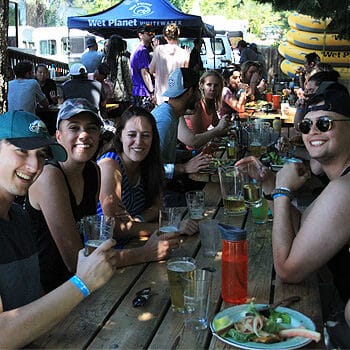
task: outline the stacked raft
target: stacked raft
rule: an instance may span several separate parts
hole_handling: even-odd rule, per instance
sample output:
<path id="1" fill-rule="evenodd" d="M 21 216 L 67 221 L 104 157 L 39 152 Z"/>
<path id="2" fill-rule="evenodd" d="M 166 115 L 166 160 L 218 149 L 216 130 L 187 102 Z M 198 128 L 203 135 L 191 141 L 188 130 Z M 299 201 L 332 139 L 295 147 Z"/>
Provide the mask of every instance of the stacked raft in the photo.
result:
<path id="1" fill-rule="evenodd" d="M 327 33 L 327 27 L 331 21 L 330 19 L 322 20 L 316 19 L 309 16 L 297 13 L 293 13 L 288 18 L 288 22 L 291 28 L 287 33 L 286 37 L 287 41 L 280 44 L 278 49 L 280 54 L 285 58 L 281 64 L 281 70 L 289 76 L 293 77 L 297 69 L 304 64 L 304 59 L 305 55 L 310 53 L 315 52 L 320 56 L 322 62 L 329 63 L 340 73 L 341 79 L 350 79 L 350 40 L 340 39 L 337 33 Z"/>

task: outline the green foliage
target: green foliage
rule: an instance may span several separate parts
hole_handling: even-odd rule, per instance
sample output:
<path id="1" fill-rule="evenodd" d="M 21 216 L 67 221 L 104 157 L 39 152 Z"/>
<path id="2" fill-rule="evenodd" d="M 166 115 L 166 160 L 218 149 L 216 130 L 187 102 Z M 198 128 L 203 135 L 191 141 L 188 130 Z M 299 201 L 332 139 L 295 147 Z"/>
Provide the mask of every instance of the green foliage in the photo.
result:
<path id="1" fill-rule="evenodd" d="M 267 3 L 272 4 L 274 10 L 285 10 L 294 11 L 320 19 L 332 18 L 332 21 L 327 30 L 331 31 L 335 30 L 342 37 L 350 39 L 350 0 L 341 0 L 336 1 L 332 0 L 295 0 L 291 1 L 287 0 L 256 0 L 257 2 L 267 4 Z"/>

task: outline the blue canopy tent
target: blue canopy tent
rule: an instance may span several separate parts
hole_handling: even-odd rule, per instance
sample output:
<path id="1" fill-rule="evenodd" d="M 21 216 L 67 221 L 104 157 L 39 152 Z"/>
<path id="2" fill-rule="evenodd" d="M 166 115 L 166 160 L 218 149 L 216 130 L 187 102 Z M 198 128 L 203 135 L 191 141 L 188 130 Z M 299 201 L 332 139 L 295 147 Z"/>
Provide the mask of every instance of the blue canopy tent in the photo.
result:
<path id="1" fill-rule="evenodd" d="M 181 37 L 211 37 L 215 35 L 213 26 L 205 24 L 200 16 L 186 14 L 180 11 L 166 0 L 123 0 L 122 2 L 108 9 L 98 13 L 85 16 L 80 16 L 68 17 L 68 29 L 74 28 L 88 31 L 96 35 L 107 38 L 113 34 L 118 34 L 125 38 L 137 38 L 137 27 L 143 24 L 153 24 L 157 34 L 161 34 L 164 27 L 170 23 L 176 23 L 180 29 Z"/>

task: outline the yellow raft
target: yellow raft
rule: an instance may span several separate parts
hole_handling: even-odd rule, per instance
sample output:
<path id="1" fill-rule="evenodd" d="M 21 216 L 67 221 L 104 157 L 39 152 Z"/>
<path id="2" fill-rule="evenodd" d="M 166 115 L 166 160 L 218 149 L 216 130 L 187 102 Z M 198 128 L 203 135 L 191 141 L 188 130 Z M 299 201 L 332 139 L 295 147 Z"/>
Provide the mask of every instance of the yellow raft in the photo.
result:
<path id="1" fill-rule="evenodd" d="M 333 34 L 313 33 L 292 29 L 287 32 L 286 36 L 288 42 L 297 46 L 313 50 L 337 50 L 337 51 L 350 49 L 350 40 L 340 39 L 338 34 Z"/>
<path id="2" fill-rule="evenodd" d="M 314 32 L 323 33 L 325 29 L 329 24 L 331 21 L 331 19 L 322 20 L 318 19 L 316 19 L 310 16 L 297 13 L 294 13 L 288 16 L 288 23 L 291 28 L 303 31 L 310 32 Z"/>
<path id="3" fill-rule="evenodd" d="M 302 65 L 298 63 L 293 62 L 287 59 L 284 59 L 281 63 L 280 67 L 283 73 L 291 77 L 294 77 L 295 73 Z M 347 80 L 350 79 L 350 68 L 346 67 L 334 67 L 335 70 L 339 72 L 340 76 L 340 80 L 341 79 Z"/>
<path id="4" fill-rule="evenodd" d="M 327 50 L 323 51 L 308 49 L 296 46 L 288 42 L 282 42 L 278 48 L 279 53 L 285 58 L 295 63 L 304 64 L 305 56 L 310 53 L 314 52 L 320 56 L 321 62 L 329 63 L 334 67 L 338 66 L 342 67 L 350 67 L 350 45 L 347 50 L 341 51 L 331 50 Z"/>

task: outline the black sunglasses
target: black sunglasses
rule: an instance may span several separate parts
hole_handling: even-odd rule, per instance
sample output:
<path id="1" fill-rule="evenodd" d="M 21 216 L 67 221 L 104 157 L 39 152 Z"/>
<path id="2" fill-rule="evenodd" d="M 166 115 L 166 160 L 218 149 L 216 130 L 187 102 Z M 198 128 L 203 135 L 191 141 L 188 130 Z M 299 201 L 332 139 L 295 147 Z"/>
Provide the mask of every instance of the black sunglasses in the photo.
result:
<path id="1" fill-rule="evenodd" d="M 333 120 L 330 118 L 326 116 L 321 116 L 323 117 L 319 117 L 316 121 L 315 124 L 318 130 L 322 132 L 326 132 L 332 129 L 333 125 L 333 122 L 344 121 L 350 121 L 350 118 L 346 119 L 341 119 Z M 308 134 L 309 133 L 314 122 L 312 120 L 305 118 L 307 119 L 302 120 L 298 125 L 300 132 L 304 134 Z"/>

